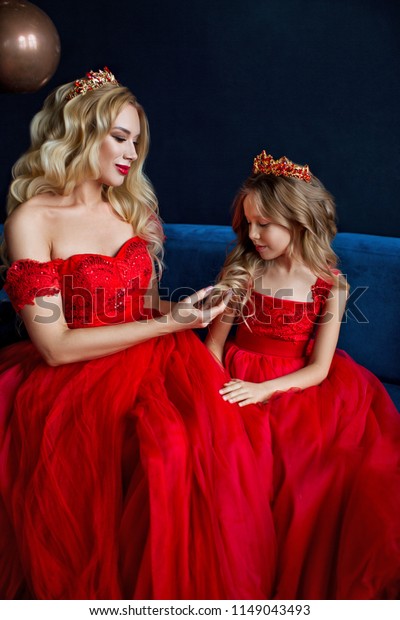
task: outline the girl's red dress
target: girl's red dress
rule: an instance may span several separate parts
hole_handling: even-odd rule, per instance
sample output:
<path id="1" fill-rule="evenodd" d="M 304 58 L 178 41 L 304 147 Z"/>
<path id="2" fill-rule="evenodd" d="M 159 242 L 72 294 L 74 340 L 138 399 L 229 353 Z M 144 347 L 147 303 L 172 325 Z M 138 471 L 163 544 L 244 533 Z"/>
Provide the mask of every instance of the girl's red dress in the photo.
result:
<path id="1" fill-rule="evenodd" d="M 272 508 L 277 537 L 278 557 L 276 580 L 271 595 L 277 599 L 361 599 L 400 598 L 400 416 L 383 386 L 375 376 L 352 360 L 344 351 L 336 350 L 328 377 L 318 386 L 275 394 L 266 405 L 260 405 L 269 421 L 272 441 L 274 482 Z M 239 326 L 234 340 L 227 344 L 225 364 L 231 376 L 253 382 L 261 382 L 295 372 L 306 365 L 313 345 L 312 339 L 319 316 L 323 313 L 330 286 L 319 278 L 312 288 L 312 298 L 306 303 L 271 297 L 254 292 L 248 311 L 250 318 Z"/>
<path id="2" fill-rule="evenodd" d="M 259 599 L 272 589 L 275 566 L 275 540 L 270 509 L 271 489 L 271 451 L 268 423 L 258 407 L 244 411 L 223 402 L 218 390 L 228 377 L 193 332 L 187 331 L 150 340 L 106 357 L 50 368 L 28 340 L 1 350 L 0 361 L 0 598 L 79 599 Z M 127 242 L 115 257 L 83 254 L 44 263 L 28 260 L 16 261 L 8 271 L 6 289 L 17 311 L 36 297 L 62 293 L 66 319 L 71 329 L 148 319 L 144 301 L 153 267 L 144 241 L 136 237 Z M 53 309 L 41 299 L 38 320 L 50 321 Z"/>

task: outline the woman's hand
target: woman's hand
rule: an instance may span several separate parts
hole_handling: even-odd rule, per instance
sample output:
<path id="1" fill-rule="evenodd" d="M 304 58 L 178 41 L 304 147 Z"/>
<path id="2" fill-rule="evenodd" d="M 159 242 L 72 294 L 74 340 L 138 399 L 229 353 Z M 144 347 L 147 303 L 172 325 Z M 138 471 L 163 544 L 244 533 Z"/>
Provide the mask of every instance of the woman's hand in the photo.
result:
<path id="1" fill-rule="evenodd" d="M 268 382 L 256 383 L 249 382 L 238 379 L 233 379 L 225 384 L 223 388 L 219 392 L 223 397 L 224 400 L 232 403 L 238 403 L 241 407 L 246 405 L 266 402 L 275 390 L 272 389 Z"/>
<path id="2" fill-rule="evenodd" d="M 208 326 L 215 318 L 226 310 L 231 294 L 229 291 L 218 305 L 207 308 L 202 308 L 201 302 L 209 295 L 213 287 L 211 286 L 196 292 L 180 301 L 175 304 L 170 313 L 166 316 L 168 321 L 172 327 L 172 331 L 181 331 L 187 329 L 202 328 Z"/>

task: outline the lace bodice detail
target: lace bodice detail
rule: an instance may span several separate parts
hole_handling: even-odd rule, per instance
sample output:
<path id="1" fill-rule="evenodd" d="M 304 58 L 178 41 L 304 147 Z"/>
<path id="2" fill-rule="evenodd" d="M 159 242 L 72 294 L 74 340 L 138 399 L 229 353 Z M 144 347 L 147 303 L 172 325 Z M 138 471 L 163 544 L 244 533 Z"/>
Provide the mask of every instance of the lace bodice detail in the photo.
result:
<path id="1" fill-rule="evenodd" d="M 137 320 L 145 316 L 144 299 L 152 273 L 152 262 L 147 249 L 146 242 L 138 237 L 134 237 L 122 246 L 115 257 L 93 254 L 76 254 L 67 259 L 56 259 L 45 263 L 27 259 L 15 261 L 7 272 L 6 282 L 4 287 L 16 311 L 20 310 L 27 304 L 33 304 L 36 298 L 61 293 L 66 321 L 70 327 L 92 326 Z M 43 315 L 48 317 L 51 310 L 46 302 L 46 311 Z"/>
<path id="2" fill-rule="evenodd" d="M 282 299 L 265 295 L 254 291 L 250 302 L 247 308 L 248 314 L 252 315 L 247 320 L 248 328 L 245 324 L 241 324 L 240 329 L 250 329 L 252 333 L 256 335 L 290 341 L 308 340 L 312 335 L 330 292 L 332 285 L 319 278 L 311 288 L 311 301 L 303 302 L 296 301 L 289 299 Z"/>

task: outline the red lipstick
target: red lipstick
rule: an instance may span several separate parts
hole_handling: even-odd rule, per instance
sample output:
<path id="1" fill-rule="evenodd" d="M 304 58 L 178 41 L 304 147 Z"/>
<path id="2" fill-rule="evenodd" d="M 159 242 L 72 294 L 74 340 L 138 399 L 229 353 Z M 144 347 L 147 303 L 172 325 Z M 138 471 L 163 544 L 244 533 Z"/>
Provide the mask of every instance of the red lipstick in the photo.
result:
<path id="1" fill-rule="evenodd" d="M 123 175 L 127 175 L 129 171 L 130 167 L 131 166 L 121 165 L 116 164 L 116 167 L 121 174 Z"/>

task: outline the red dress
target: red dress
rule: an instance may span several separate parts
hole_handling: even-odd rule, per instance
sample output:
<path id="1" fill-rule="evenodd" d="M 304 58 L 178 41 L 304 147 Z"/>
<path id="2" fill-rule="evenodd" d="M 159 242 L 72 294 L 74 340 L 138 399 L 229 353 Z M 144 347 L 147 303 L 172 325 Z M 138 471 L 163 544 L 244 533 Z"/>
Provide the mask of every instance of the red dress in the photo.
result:
<path id="1" fill-rule="evenodd" d="M 272 594 L 275 599 L 351 599 L 400 598 L 400 416 L 383 386 L 375 376 L 352 360 L 344 351 L 336 350 L 328 377 L 318 386 L 275 394 L 262 408 L 270 422 L 273 456 L 274 485 L 272 506 L 278 545 L 277 579 Z M 249 330 L 244 323 L 238 327 L 234 341 L 227 344 L 225 363 L 232 377 L 259 382 L 289 374 L 305 366 L 312 347 L 312 338 L 318 317 L 323 311 L 330 286 L 319 278 L 312 288 L 312 301 L 304 303 L 277 299 L 255 292 L 253 298 L 255 314 L 248 320 Z"/>
<path id="2" fill-rule="evenodd" d="M 271 487 L 271 449 L 268 423 L 258 407 L 241 410 L 224 402 L 217 391 L 228 377 L 193 332 L 187 331 L 150 340 L 106 357 L 54 367 L 47 366 L 31 342 L 21 342 L 0 351 L 0 598 L 81 599 L 176 599 L 263 598 L 272 588 L 275 565 L 275 540 L 270 509 Z M 37 297 L 62 292 L 66 320 L 72 329 L 147 318 L 143 298 L 151 276 L 151 261 L 144 241 L 137 237 L 127 242 L 114 257 L 86 254 L 44 263 L 28 260 L 16 261 L 8 271 L 6 289 L 17 310 Z"/>

